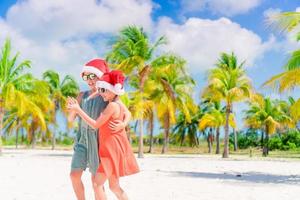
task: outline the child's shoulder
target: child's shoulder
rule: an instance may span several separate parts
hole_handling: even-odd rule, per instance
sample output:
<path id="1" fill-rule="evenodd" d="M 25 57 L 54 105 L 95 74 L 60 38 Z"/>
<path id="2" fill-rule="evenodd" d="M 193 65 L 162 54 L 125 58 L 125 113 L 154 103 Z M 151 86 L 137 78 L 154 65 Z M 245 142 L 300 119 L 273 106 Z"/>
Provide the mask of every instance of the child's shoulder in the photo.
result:
<path id="1" fill-rule="evenodd" d="M 116 102 L 109 102 L 107 106 L 108 107 L 112 109 L 117 109 L 119 106 L 120 105 Z"/>

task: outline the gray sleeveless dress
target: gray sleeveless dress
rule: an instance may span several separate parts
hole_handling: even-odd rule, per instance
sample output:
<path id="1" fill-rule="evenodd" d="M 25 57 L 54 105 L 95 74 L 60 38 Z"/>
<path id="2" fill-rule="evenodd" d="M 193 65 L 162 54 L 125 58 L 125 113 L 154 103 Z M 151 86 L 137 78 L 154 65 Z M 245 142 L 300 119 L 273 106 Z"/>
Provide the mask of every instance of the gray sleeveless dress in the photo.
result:
<path id="1" fill-rule="evenodd" d="M 73 157 L 72 155 L 71 171 L 78 170 L 84 170 L 89 167 L 89 171 L 93 174 L 95 174 L 99 166 L 100 160 L 98 154 L 98 130 L 94 129 L 85 123 L 86 122 L 79 117 L 79 123 L 78 132 L 75 139 L 74 150 Z M 94 98 L 89 100 L 87 99 L 91 92 L 87 91 L 83 93 L 81 100 L 80 106 L 90 117 L 96 120 L 107 106 L 107 104 L 100 95 Z"/>

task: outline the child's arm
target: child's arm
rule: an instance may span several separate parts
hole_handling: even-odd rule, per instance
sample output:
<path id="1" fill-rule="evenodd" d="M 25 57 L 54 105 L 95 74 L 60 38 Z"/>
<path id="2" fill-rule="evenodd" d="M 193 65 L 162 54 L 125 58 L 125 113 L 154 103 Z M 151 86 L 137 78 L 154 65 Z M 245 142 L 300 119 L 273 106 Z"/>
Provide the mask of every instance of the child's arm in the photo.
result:
<path id="1" fill-rule="evenodd" d="M 69 106 L 68 107 L 76 112 L 87 124 L 96 129 L 97 129 L 103 125 L 103 124 L 109 120 L 112 115 L 116 112 L 117 106 L 115 103 L 109 103 L 108 105 L 98 118 L 99 119 L 95 120 L 89 117 L 80 107 L 77 101 L 73 98 L 70 102 Z"/>
<path id="2" fill-rule="evenodd" d="M 125 128 L 128 124 L 131 119 L 131 114 L 130 112 L 124 104 L 120 101 L 118 101 L 123 108 L 124 110 L 124 120 L 115 120 L 109 123 L 110 127 L 113 132 L 117 132 Z"/>
<path id="3" fill-rule="evenodd" d="M 69 123 L 72 123 L 75 119 L 77 114 L 76 111 L 72 110 L 70 110 L 68 114 L 68 117 L 67 118 Z M 83 92 L 79 92 L 81 93 L 77 96 L 77 102 L 80 103 L 83 95 Z M 70 98 L 67 99 L 67 104 L 71 103 L 70 102 Z"/>

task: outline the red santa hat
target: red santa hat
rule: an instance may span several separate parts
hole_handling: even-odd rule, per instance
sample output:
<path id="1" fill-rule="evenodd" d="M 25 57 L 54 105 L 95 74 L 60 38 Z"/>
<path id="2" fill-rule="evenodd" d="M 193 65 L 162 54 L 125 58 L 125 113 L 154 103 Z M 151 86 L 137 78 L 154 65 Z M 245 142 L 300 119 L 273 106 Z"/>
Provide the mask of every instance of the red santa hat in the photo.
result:
<path id="1" fill-rule="evenodd" d="M 103 75 L 102 77 L 96 84 L 98 88 L 104 88 L 109 90 L 117 95 L 121 95 L 125 93 L 124 86 L 125 77 L 121 71 L 117 70 L 112 70 L 112 71 Z"/>
<path id="2" fill-rule="evenodd" d="M 98 59 L 94 59 L 85 64 L 82 70 L 81 75 L 82 76 L 84 72 L 94 73 L 97 77 L 101 78 L 103 74 L 109 72 L 109 69 L 107 64 L 105 60 L 100 59 L 96 58 Z"/>

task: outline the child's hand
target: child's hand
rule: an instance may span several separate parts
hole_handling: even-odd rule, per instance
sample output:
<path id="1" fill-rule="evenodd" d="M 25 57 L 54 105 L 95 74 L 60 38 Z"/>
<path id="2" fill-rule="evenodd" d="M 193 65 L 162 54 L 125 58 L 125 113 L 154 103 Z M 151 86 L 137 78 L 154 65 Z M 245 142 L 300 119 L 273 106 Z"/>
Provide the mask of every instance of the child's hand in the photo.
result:
<path id="1" fill-rule="evenodd" d="M 122 120 L 113 120 L 115 121 L 111 121 L 109 124 L 109 126 L 113 133 L 114 133 L 118 132 L 126 127 L 126 126 Z"/>
<path id="2" fill-rule="evenodd" d="M 76 111 L 76 112 L 80 110 L 80 107 L 76 99 L 71 97 L 68 97 L 67 102 L 67 107 L 69 110 Z"/>

